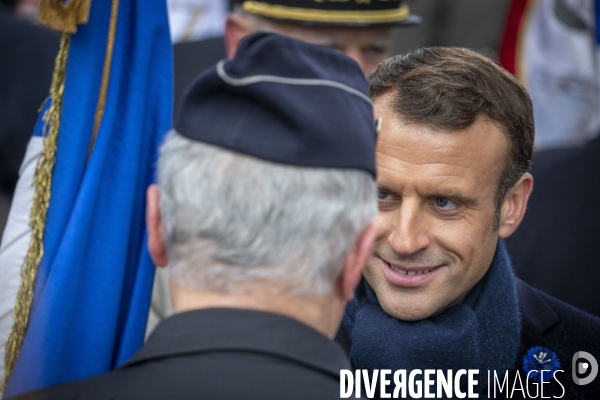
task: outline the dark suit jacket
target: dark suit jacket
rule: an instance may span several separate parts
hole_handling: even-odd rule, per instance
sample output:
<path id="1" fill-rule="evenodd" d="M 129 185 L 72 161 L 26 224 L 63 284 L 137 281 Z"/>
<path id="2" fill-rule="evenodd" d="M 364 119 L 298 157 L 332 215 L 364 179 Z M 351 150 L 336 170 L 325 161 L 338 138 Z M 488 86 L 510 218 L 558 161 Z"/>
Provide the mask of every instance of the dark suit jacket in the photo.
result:
<path id="1" fill-rule="evenodd" d="M 518 276 L 533 286 L 585 311 L 600 317 L 600 136 L 586 145 L 581 147 L 541 151 L 534 154 L 531 172 L 534 178 L 534 186 L 527 211 L 519 228 L 506 242 L 513 265 Z"/>
<path id="2" fill-rule="evenodd" d="M 561 398 L 570 400 L 585 399 L 600 399 L 600 375 L 590 385 L 580 386 L 575 384 L 572 378 L 572 358 L 577 351 L 585 351 L 591 354 L 600 362 L 600 319 L 569 305 L 530 286 L 521 280 L 517 280 L 517 290 L 522 317 L 522 330 L 519 357 L 522 358 L 530 348 L 537 346 L 546 347 L 556 353 L 561 364 L 561 369 L 565 371 L 556 375 L 564 387 L 565 395 Z M 544 384 L 544 396 L 555 396 L 560 397 L 564 390 L 553 380 L 548 384 Z M 526 373 L 522 370 L 521 360 L 517 366 L 520 370 L 520 376 L 525 379 Z M 535 388 L 531 387 L 531 394 L 535 394 Z M 513 398 L 520 398 L 517 391 Z"/>
<path id="3" fill-rule="evenodd" d="M 175 315 L 161 323 L 151 335 L 146 345 L 127 362 L 115 371 L 92 378 L 25 394 L 13 399 L 169 399 L 281 399 L 338 399 L 340 391 L 340 369 L 349 369 L 349 363 L 341 347 L 306 325 L 283 316 L 263 312 L 235 309 L 216 308 L 186 312 Z"/>
<path id="4" fill-rule="evenodd" d="M 54 59 L 58 51 L 60 36 L 43 28 L 34 26 L 18 19 L 0 5 L 0 193 L 11 197 L 18 178 L 18 171 L 24 156 L 27 144 L 32 134 L 38 114 L 38 109 L 48 94 L 54 65 Z"/>

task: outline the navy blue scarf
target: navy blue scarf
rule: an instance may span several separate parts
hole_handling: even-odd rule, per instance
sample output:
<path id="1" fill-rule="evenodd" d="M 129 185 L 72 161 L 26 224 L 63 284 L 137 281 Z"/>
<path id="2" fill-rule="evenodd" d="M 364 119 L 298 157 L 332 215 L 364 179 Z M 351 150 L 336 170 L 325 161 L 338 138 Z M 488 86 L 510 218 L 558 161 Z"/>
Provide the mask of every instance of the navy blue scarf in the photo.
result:
<path id="1" fill-rule="evenodd" d="M 491 265 L 485 276 L 473 289 L 462 303 L 452 307 L 439 315 L 418 321 L 408 322 L 389 317 L 381 307 L 373 290 L 363 278 L 357 290 L 354 300 L 349 303 L 336 339 L 345 348 L 355 369 L 377 369 L 406 369 L 409 374 L 412 369 L 440 369 L 444 370 L 479 369 L 479 389 L 487 379 L 487 370 L 496 370 L 503 375 L 506 370 L 513 370 L 516 366 L 521 324 L 514 277 L 504 242 L 500 239 Z"/>

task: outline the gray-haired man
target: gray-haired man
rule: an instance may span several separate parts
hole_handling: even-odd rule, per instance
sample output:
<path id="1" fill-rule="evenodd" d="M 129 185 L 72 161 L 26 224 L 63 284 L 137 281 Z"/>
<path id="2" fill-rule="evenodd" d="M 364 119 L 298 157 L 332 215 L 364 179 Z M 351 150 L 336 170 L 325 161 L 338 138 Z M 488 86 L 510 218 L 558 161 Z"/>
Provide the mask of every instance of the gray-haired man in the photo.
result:
<path id="1" fill-rule="evenodd" d="M 158 170 L 158 185 L 148 189 L 147 214 L 150 252 L 157 266 L 169 266 L 175 315 L 161 323 L 141 350 L 117 370 L 101 376 L 33 393 L 30 398 L 111 398 L 178 399 L 187 398 L 230 399 L 242 396 L 248 399 L 339 399 L 340 370 L 351 367 L 341 347 L 330 340 L 338 329 L 347 301 L 351 299 L 373 245 L 374 229 L 371 224 L 377 208 L 375 182 L 373 113 L 364 76 L 358 65 L 339 52 L 273 34 L 262 33 L 250 36 L 242 43 L 237 56 L 202 75 L 188 92 L 178 119 L 161 148 Z"/>

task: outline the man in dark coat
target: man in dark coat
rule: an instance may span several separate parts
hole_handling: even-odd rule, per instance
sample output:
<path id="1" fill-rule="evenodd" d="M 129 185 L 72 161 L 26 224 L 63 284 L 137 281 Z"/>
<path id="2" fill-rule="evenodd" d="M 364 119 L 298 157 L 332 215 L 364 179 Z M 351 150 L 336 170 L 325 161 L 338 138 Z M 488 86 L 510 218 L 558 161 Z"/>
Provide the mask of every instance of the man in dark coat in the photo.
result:
<path id="1" fill-rule="evenodd" d="M 580 147 L 546 150 L 534 153 L 531 172 L 535 180 L 535 189 L 532 193 L 526 215 L 518 230 L 506 242 L 517 275 L 531 285 L 595 315 L 600 317 L 600 291 L 598 287 L 600 282 L 600 200 L 600 136 Z"/>
<path id="2" fill-rule="evenodd" d="M 147 221 L 149 236 L 148 247 L 155 264 L 169 267 L 175 315 L 160 324 L 142 349 L 117 370 L 101 376 L 25 394 L 18 399 L 70 399 L 235 399 L 339 399 L 339 371 L 350 367 L 342 348 L 332 341 L 348 301 L 352 297 L 372 247 L 375 232 L 371 222 L 376 212 L 373 114 L 363 73 L 355 62 L 339 52 L 279 35 L 260 33 L 246 38 L 234 60 L 221 63 L 198 79 L 187 94 L 180 115 L 161 148 L 158 169 L 158 184 L 148 188 Z"/>
<path id="3" fill-rule="evenodd" d="M 596 359 L 600 357 L 600 320 L 532 288 L 514 277 L 510 259 L 503 240 L 513 233 L 523 218 L 533 181 L 528 171 L 533 149 L 534 127 L 531 101 L 523 86 L 510 74 L 486 58 L 469 50 L 457 48 L 431 48 L 418 50 L 386 60 L 369 77 L 370 93 L 373 100 L 375 117 L 383 119 L 376 152 L 379 195 L 379 213 L 375 220 L 377 234 L 373 254 L 366 267 L 354 300 L 349 303 L 337 339 L 347 351 L 355 368 L 371 371 L 388 369 L 421 375 L 420 389 L 408 382 L 411 397 L 427 396 L 425 392 L 458 397 L 468 384 L 467 375 L 457 375 L 460 370 L 477 372 L 475 392 L 483 398 L 555 397 L 573 399 L 600 398 L 600 379 L 593 379 L 598 370 Z M 433 389 L 422 376 L 428 371 L 457 373 L 454 389 L 447 390 L 439 381 L 433 382 Z"/>

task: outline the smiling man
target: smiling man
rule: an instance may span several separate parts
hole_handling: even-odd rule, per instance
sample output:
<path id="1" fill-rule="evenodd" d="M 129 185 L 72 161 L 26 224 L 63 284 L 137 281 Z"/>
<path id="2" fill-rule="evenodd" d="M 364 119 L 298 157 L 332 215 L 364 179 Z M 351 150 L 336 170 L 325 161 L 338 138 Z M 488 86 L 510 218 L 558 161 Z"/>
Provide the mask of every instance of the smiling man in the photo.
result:
<path id="1" fill-rule="evenodd" d="M 479 391 L 487 394 L 487 372 L 496 372 L 502 381 L 508 370 L 511 391 L 518 373 L 523 383 L 515 398 L 533 385 L 537 373 L 531 371 L 551 370 L 544 375 L 544 396 L 566 392 L 566 398 L 588 398 L 600 388 L 598 382 L 585 386 L 574 385 L 571 375 L 571 358 L 580 349 L 600 357 L 600 320 L 532 288 L 515 278 L 503 241 L 515 231 L 524 215 L 534 179 L 528 172 L 533 149 L 534 127 L 531 100 L 522 85 L 508 73 L 487 59 L 469 50 L 456 48 L 434 48 L 419 50 L 386 60 L 369 76 L 370 92 L 374 102 L 375 117 L 383 119 L 376 154 L 379 195 L 379 213 L 376 219 L 377 236 L 373 254 L 363 274 L 364 278 L 347 310 L 337 339 L 346 348 L 356 369 L 454 370 L 479 369 Z"/>
<path id="2" fill-rule="evenodd" d="M 522 217 L 532 180 L 528 174 L 523 175 L 512 192 L 502 219 L 500 230 L 490 228 L 497 225 L 494 199 L 508 147 L 508 141 L 497 124 L 484 117 L 479 117 L 468 127 L 449 134 L 440 133 L 436 128 L 413 124 L 391 116 L 385 109 L 391 98 L 377 103 L 377 114 L 385 117 L 378 150 L 379 192 L 379 243 L 365 275 L 368 282 L 377 289 L 381 304 L 388 314 L 403 320 L 420 320 L 440 313 L 452 306 L 461 302 L 486 272 L 493 258 L 498 236 L 505 237 L 511 234 Z"/>

